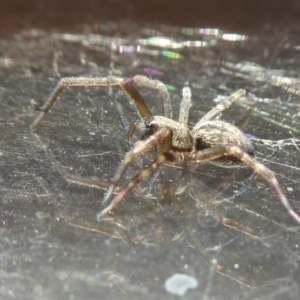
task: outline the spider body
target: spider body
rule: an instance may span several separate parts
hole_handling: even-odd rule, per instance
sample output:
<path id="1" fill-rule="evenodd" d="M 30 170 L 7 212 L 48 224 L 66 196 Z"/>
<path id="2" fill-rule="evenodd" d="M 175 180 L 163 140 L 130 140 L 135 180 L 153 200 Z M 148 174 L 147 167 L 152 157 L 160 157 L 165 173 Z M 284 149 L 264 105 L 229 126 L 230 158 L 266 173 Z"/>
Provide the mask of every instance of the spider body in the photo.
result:
<path id="1" fill-rule="evenodd" d="M 136 128 L 143 129 L 143 139 L 134 145 L 132 150 L 125 155 L 124 160 L 112 181 L 102 202 L 104 205 L 116 190 L 118 184 L 131 162 L 143 154 L 153 149 L 157 149 L 157 156 L 149 166 L 137 173 L 125 187 L 119 190 L 109 205 L 97 215 L 98 220 L 110 211 L 142 180 L 157 170 L 160 165 L 166 162 L 173 164 L 181 164 L 185 159 L 197 163 L 213 162 L 228 167 L 233 167 L 243 163 L 251 168 L 270 183 L 278 197 L 290 215 L 300 224 L 300 216 L 293 210 L 285 196 L 273 172 L 255 159 L 253 146 L 243 133 L 233 125 L 216 119 L 221 113 L 241 97 L 246 97 L 252 100 L 245 90 L 238 90 L 207 113 L 198 121 L 191 131 L 188 126 L 188 118 L 191 101 L 191 89 L 185 86 L 182 91 L 182 99 L 178 121 L 172 119 L 172 108 L 168 92 L 164 84 L 158 80 L 154 80 L 138 75 L 126 80 L 119 77 L 96 77 L 92 78 L 82 77 L 68 77 L 61 79 L 46 102 L 41 113 L 32 124 L 32 128 L 37 126 L 49 110 L 65 86 L 102 86 L 119 85 L 134 103 L 140 115 L 140 120 L 136 121 L 129 130 L 128 137 L 131 138 Z M 138 91 L 133 87 L 134 83 L 156 90 L 161 103 L 162 111 L 162 116 L 153 116 Z"/>
<path id="2" fill-rule="evenodd" d="M 161 116 L 152 116 L 145 118 L 144 122 L 139 124 L 141 128 L 144 127 L 144 137 L 148 138 L 160 129 L 167 128 L 172 132 L 172 151 L 180 153 L 184 151 L 185 152 L 185 157 L 192 161 L 196 160 L 198 151 L 202 151 L 209 148 L 224 147 L 231 147 L 236 146 L 249 155 L 254 157 L 254 150 L 253 146 L 246 136 L 235 126 L 223 121 L 216 120 L 212 121 L 200 121 L 191 131 L 187 125 L 171 119 Z M 215 164 L 230 168 L 242 163 L 242 161 L 233 155 L 225 155 L 211 162 Z"/>

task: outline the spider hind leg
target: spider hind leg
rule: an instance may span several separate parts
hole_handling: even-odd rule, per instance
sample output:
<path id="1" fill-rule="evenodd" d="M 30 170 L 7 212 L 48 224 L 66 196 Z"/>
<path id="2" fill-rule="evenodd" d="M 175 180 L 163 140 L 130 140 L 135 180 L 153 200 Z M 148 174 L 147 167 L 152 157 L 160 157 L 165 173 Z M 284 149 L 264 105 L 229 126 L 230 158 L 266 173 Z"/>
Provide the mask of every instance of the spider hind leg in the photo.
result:
<path id="1" fill-rule="evenodd" d="M 260 163 L 255 159 L 238 147 L 233 146 L 231 147 L 221 147 L 209 148 L 202 151 L 198 151 L 194 156 L 194 160 L 199 163 L 207 162 L 212 160 L 217 159 L 223 156 L 233 156 L 240 160 L 251 168 L 262 177 L 270 183 L 282 204 L 295 221 L 300 224 L 300 217 L 292 208 L 289 202 L 285 196 L 273 172 L 269 169 Z"/>

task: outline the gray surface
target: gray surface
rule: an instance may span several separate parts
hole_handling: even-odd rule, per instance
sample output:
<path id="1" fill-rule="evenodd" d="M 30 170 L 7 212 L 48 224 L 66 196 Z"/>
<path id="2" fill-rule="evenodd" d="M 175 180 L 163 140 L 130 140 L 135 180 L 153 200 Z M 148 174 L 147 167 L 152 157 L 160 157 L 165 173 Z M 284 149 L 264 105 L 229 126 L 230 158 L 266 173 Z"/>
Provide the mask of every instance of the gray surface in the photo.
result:
<path id="1" fill-rule="evenodd" d="M 144 68 L 158 69 L 165 74 L 159 79 L 177 89 L 170 92 L 175 116 L 179 108 L 182 86 L 187 83 L 193 88 L 193 104 L 190 114 L 190 124 L 195 124 L 201 115 L 211 108 L 217 95 L 228 95 L 240 88 L 245 88 L 263 102 L 248 103 L 243 99 L 223 114 L 224 119 L 244 128 L 246 133 L 257 138 L 276 140 L 286 139 L 281 150 L 278 146 L 256 145 L 258 159 L 273 170 L 295 210 L 300 212 L 299 195 L 299 150 L 293 145 L 286 145 L 289 138 L 299 138 L 298 98 L 274 85 L 274 72 L 240 78 L 237 73 L 227 75 L 221 72 L 221 61 L 239 62 L 249 61 L 258 63 L 269 70 L 282 70 L 280 75 L 297 78 L 298 54 L 292 47 L 298 45 L 296 33 L 266 29 L 262 32 L 251 33 L 248 42 L 229 42 L 214 38 L 214 45 L 203 48 L 190 47 L 170 50 L 181 53 L 184 57 L 179 60 L 139 53 L 112 53 L 107 45 L 73 42 L 59 31 L 24 30 L 7 39 L 1 39 L 0 82 L 0 131 L 1 245 L 0 296 L 4 299 L 170 299 L 175 297 L 165 290 L 165 282 L 177 272 L 191 276 L 199 282 L 197 288 L 186 292 L 184 299 L 299 299 L 299 228 L 283 208 L 269 184 L 246 168 L 236 170 L 219 168 L 210 164 L 191 169 L 183 174 L 174 168 L 164 167 L 162 174 L 155 175 L 135 189 L 111 215 L 106 221 L 98 223 L 95 216 L 100 209 L 104 190 L 69 182 L 62 173 L 60 168 L 75 176 L 91 178 L 105 183 L 111 179 L 125 154 L 130 148 L 115 100 L 117 95 L 123 109 L 122 116 L 126 124 L 137 120 L 125 97 L 119 94 L 117 88 L 81 88 L 67 89 L 35 132 L 49 151 L 44 150 L 36 137 L 30 133 L 29 127 L 37 112 L 60 77 L 82 75 L 104 75 L 111 74 L 129 77 L 135 74 L 144 74 Z M 178 41 L 208 39 L 204 36 L 187 36 L 172 28 L 159 28 L 152 24 L 112 23 L 104 33 L 100 27 L 74 28 L 72 32 L 78 35 L 90 32 L 115 38 L 121 35 L 129 45 L 138 45 L 137 39 L 148 37 L 144 29 L 155 28 L 167 36 Z M 241 231 L 222 225 L 218 220 L 218 212 L 235 219 L 243 226 L 253 228 L 260 237 L 250 236 Z M 135 162 L 121 183 L 125 184 L 148 160 L 146 155 L 142 161 Z M 140 89 L 150 107 L 155 111 L 158 107 L 154 92 Z M 161 51 L 165 49 L 147 46 L 148 50 Z"/>

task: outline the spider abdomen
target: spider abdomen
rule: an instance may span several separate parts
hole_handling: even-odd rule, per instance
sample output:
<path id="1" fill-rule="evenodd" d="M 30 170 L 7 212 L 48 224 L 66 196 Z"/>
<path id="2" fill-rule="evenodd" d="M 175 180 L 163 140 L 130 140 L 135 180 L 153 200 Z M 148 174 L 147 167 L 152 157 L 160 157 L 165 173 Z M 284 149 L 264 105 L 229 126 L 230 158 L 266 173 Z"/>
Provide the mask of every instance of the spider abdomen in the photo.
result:
<path id="1" fill-rule="evenodd" d="M 199 151 L 210 148 L 225 147 L 227 148 L 235 146 L 239 148 L 251 156 L 254 156 L 254 149 L 251 143 L 243 133 L 235 126 L 223 121 L 203 121 L 193 128 L 192 133 L 194 140 L 195 145 L 194 146 L 196 151 Z M 215 161 L 217 164 L 221 164 L 224 166 L 233 166 L 242 162 L 235 156 L 227 156 L 223 156 Z"/>

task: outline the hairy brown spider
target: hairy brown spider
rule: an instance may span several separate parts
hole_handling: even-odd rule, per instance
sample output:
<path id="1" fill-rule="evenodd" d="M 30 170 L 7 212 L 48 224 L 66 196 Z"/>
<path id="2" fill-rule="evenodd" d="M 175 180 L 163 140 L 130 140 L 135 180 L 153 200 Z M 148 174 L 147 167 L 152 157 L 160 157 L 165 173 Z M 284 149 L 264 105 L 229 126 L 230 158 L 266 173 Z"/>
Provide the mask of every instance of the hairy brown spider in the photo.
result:
<path id="1" fill-rule="evenodd" d="M 300 217 L 292 208 L 281 189 L 273 172 L 255 159 L 253 146 L 247 138 L 238 128 L 224 121 L 216 120 L 220 113 L 229 107 L 241 97 L 251 98 L 244 89 L 238 90 L 203 116 L 191 130 L 187 127 L 188 117 L 191 100 L 191 89 L 185 86 L 182 91 L 182 99 L 178 121 L 172 120 L 172 108 L 168 92 L 164 84 L 157 80 L 150 79 L 144 76 L 138 75 L 130 79 L 110 76 L 89 78 L 85 77 L 68 77 L 61 79 L 50 95 L 40 114 L 32 124 L 32 129 L 38 125 L 49 110 L 65 86 L 104 86 L 117 85 L 121 86 L 129 97 L 133 100 L 140 115 L 140 120 L 133 124 L 129 132 L 129 140 L 137 127 L 142 128 L 145 140 L 136 143 L 131 151 L 127 153 L 109 188 L 102 202 L 104 205 L 115 190 L 125 171 L 132 161 L 146 152 L 156 148 L 158 154 L 155 160 L 147 167 L 132 178 L 128 185 L 119 191 L 109 205 L 96 216 L 98 220 L 110 211 L 142 180 L 157 170 L 160 165 L 166 162 L 170 164 L 182 164 L 185 159 L 197 163 L 202 163 L 210 161 L 214 161 L 226 167 L 234 167 L 244 163 L 250 167 L 271 184 L 283 205 L 291 216 L 300 224 Z M 153 116 L 141 96 L 132 85 L 137 84 L 157 90 L 162 106 L 162 116 Z"/>

